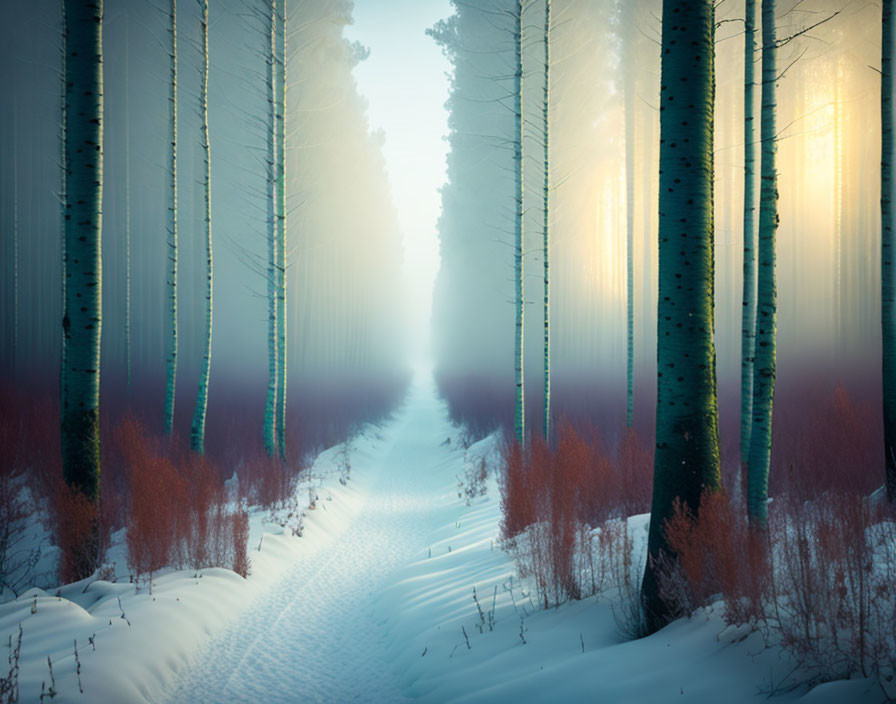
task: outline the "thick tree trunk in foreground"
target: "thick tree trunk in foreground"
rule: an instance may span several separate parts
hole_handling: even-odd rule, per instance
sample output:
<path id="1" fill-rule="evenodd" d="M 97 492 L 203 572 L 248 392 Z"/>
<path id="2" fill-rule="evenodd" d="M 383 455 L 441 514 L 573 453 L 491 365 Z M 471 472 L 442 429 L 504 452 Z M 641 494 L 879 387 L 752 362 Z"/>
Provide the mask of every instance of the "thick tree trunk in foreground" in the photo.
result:
<path id="1" fill-rule="evenodd" d="M 205 193 L 205 214 L 206 276 L 206 342 L 201 369 L 199 385 L 191 430 L 191 448 L 201 454 L 204 450 L 204 439 L 212 343 L 213 283 L 213 253 L 212 249 L 210 181 L 211 177 L 207 95 L 209 63 L 208 42 L 208 27 L 209 5 L 208 0 L 202 0 L 201 32 L 203 53 L 204 57 L 200 92 L 200 113 L 202 117 L 202 144 L 204 156 L 205 177 L 204 181 Z"/>
<path id="2" fill-rule="evenodd" d="M 99 497 L 100 451 L 99 424 L 99 393 L 101 325 L 101 241 L 103 136 L 102 0 L 91 2 L 69 0 L 65 3 L 66 51 L 65 162 L 67 166 L 64 264 L 65 294 L 63 320 L 64 365 L 62 372 L 63 401 L 61 420 L 61 442 L 63 475 L 68 485 L 95 505 Z M 75 560 L 84 578 L 92 572 L 96 561 L 96 540 L 89 536 L 84 544 L 72 547 L 77 554 Z"/>
<path id="3" fill-rule="evenodd" d="M 648 543 L 648 562 L 642 585 L 642 597 L 648 630 L 657 631 L 672 617 L 660 595 L 656 569 L 656 557 L 670 550 L 664 534 L 664 522 L 671 516 L 676 498 L 696 512 L 703 492 L 719 487 L 720 469 L 713 319 L 714 274 L 713 245 L 714 0 L 664 2 L 663 6 L 662 32 L 659 236 L 658 383 L 654 485 Z"/>
<path id="4" fill-rule="evenodd" d="M 771 446 L 773 401 L 776 376 L 776 323 L 777 315 L 775 270 L 776 262 L 776 232 L 778 225 L 776 154 L 776 37 L 774 0 L 764 0 L 762 4 L 762 77 L 760 138 L 761 142 L 757 306 L 751 441 L 748 465 L 747 505 L 750 521 L 759 526 L 764 526 L 767 519 L 768 482 Z"/>

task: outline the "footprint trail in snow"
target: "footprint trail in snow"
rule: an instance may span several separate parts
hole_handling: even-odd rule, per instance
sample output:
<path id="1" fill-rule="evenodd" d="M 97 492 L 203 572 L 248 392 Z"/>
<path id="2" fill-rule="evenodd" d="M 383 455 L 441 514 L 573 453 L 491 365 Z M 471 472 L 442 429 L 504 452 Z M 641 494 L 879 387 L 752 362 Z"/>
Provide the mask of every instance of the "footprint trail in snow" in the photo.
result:
<path id="1" fill-rule="evenodd" d="M 445 507 L 445 466 L 456 461 L 457 452 L 442 443 L 453 432 L 443 403 L 438 398 L 430 375 L 418 375 L 403 406 L 383 428 L 369 451 L 352 455 L 352 482 L 359 498 L 354 515 L 340 526 L 335 537 L 299 560 L 267 593 L 261 595 L 218 636 L 207 643 L 190 666 L 180 672 L 166 698 L 166 702 L 301 701 L 315 702 L 404 701 L 399 682 L 388 660 L 384 624 L 375 620 L 373 605 L 395 571 L 425 550 L 428 528 Z"/>

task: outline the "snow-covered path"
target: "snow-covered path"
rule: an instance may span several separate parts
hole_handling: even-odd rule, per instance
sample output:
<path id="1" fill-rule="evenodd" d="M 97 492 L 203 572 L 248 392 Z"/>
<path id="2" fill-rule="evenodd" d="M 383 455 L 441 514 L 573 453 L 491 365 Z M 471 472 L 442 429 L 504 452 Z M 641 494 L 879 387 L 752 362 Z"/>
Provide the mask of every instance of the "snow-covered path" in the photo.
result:
<path id="1" fill-rule="evenodd" d="M 429 375 L 418 375 L 405 403 L 367 451 L 352 454 L 352 483 L 357 501 L 348 520 L 340 521 L 335 533 L 308 541 L 313 548 L 267 593 L 261 595 L 217 637 L 203 648 L 192 665 L 181 672 L 166 697 L 169 702 L 282 701 L 402 701 L 401 689 L 389 662 L 384 623 L 374 615 L 373 602 L 391 582 L 390 577 L 397 569 L 425 551 L 428 529 L 451 504 L 449 489 L 458 453 L 443 442 L 453 431 Z M 322 495 L 317 510 L 326 510 L 327 502 Z"/>

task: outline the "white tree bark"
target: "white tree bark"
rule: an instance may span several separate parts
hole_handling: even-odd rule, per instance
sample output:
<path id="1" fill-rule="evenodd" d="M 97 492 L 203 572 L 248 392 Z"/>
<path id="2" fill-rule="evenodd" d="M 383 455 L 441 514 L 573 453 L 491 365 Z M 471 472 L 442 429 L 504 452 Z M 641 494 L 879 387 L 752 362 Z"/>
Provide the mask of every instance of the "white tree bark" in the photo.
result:
<path id="1" fill-rule="evenodd" d="M 125 197 L 125 321 L 125 353 L 127 389 L 130 393 L 131 381 L 131 262 L 130 258 L 131 250 L 131 200 L 130 177 L 130 124 L 129 101 L 129 24 L 128 17 L 126 13 L 125 38 L 125 59 L 124 64 L 125 82 L 124 109 L 125 157 L 125 179 L 124 183 Z"/>
<path id="2" fill-rule="evenodd" d="M 523 0 L 517 0 L 514 18 L 517 25 L 515 29 L 516 55 L 516 64 L 514 78 L 515 110 L 515 127 L 514 150 L 516 194 L 515 233 L 514 258 L 515 268 L 515 310 L 516 314 L 515 329 L 515 380 L 516 390 L 514 424 L 516 441 L 522 445 L 525 441 L 524 357 L 524 229 L 523 225 L 524 183 L 523 145 L 525 124 L 523 118 L 523 41 L 524 29 Z"/>
<path id="3" fill-rule="evenodd" d="M 169 13 L 171 42 L 169 55 L 170 65 L 169 148 L 169 176 L 167 238 L 167 260 L 166 283 L 168 302 L 169 343 L 166 364 L 166 388 L 164 422 L 166 435 L 172 435 L 174 416 L 178 342 L 177 309 L 178 238 L 177 223 L 177 0 L 171 0 Z"/>
<path id="4" fill-rule="evenodd" d="M 766 523 L 767 515 L 768 481 L 771 449 L 773 400 L 776 377 L 776 326 L 777 316 L 775 268 L 776 264 L 776 233 L 778 225 L 776 153 L 777 149 L 776 134 L 776 51 L 775 0 L 763 0 L 761 13 L 762 21 L 762 78 L 760 138 L 761 144 L 758 262 L 756 339 L 753 390 L 753 421 L 748 468 L 748 513 L 751 521 L 763 527 Z"/>
<path id="5" fill-rule="evenodd" d="M 545 440 L 549 442 L 551 434 L 551 394 L 550 371 L 550 243 L 549 229 L 550 177 L 550 132 L 549 128 L 550 106 L 550 59 L 551 0 L 545 0 L 544 39 L 543 135 L 544 163 L 543 202 L 543 250 L 544 284 L 544 406 L 543 432 Z"/>
<path id="6" fill-rule="evenodd" d="M 286 419 L 287 355 L 286 241 L 287 225 L 286 187 L 286 158 L 285 121 L 287 82 L 286 28 L 287 22 L 287 7 L 286 0 L 282 0 L 281 26 L 278 41 L 280 59 L 279 64 L 280 73 L 279 78 L 280 93 L 277 120 L 278 198 L 277 202 L 278 214 L 277 252 L 278 264 L 276 268 L 277 282 L 277 343 L 278 369 L 280 378 L 277 390 L 278 397 L 277 406 L 278 417 L 277 430 L 277 445 L 281 460 L 286 460 L 286 443 L 285 439 Z"/>
<path id="7" fill-rule="evenodd" d="M 626 12 L 624 29 L 626 48 L 624 64 L 625 154 L 626 188 L 626 302 L 627 334 L 626 338 L 627 372 L 626 421 L 628 427 L 632 426 L 633 412 L 634 339 L 634 272 L 633 257 L 635 197 L 634 192 L 635 165 L 634 110 L 634 66 L 636 59 L 633 44 L 634 23 L 635 19 L 633 11 Z"/>
<path id="8" fill-rule="evenodd" d="M 893 204 L 896 199 L 896 182 L 893 178 L 893 163 L 896 156 L 896 143 L 893 126 L 893 101 L 896 90 L 893 72 L 893 52 L 896 29 L 893 16 L 893 0 L 882 0 L 882 45 L 881 98 L 882 148 L 881 163 L 881 214 L 882 236 L 881 246 L 883 373 L 883 390 L 886 485 L 887 496 L 891 504 L 896 503 L 896 268 L 893 264 L 894 236 Z"/>
<path id="9" fill-rule="evenodd" d="M 276 274 L 278 263 L 276 204 L 277 198 L 277 161 L 276 152 L 277 142 L 276 119 L 277 105 L 275 91 L 277 76 L 277 0 L 269 0 L 269 20 L 270 24 L 267 83 L 268 114 L 267 133 L 267 218 L 268 255 L 267 278 L 268 312 L 268 346 L 269 380 L 265 408 L 264 431 L 264 443 L 267 456 L 272 457 L 276 451 L 278 436 L 278 421 L 279 379 L 277 278 Z"/>
<path id="10" fill-rule="evenodd" d="M 754 131 L 755 113 L 754 104 L 755 14 L 756 0 L 745 0 L 744 95 L 744 194 L 743 217 L 743 275 L 742 298 L 741 365 L 741 422 L 740 449 L 742 470 L 746 471 L 748 463 L 752 423 L 753 381 L 755 346 L 756 300 L 755 199 L 755 143 Z"/>
<path id="11" fill-rule="evenodd" d="M 64 263 L 65 295 L 62 325 L 65 351 L 62 373 L 63 402 L 61 424 L 62 474 L 69 486 L 82 493 L 93 503 L 99 499 L 100 442 L 99 435 L 99 400 L 102 280 L 101 236 L 102 226 L 103 130 L 102 1 L 66 0 L 64 11 L 66 34 L 66 88 L 65 127 L 66 198 Z M 87 577 L 92 570 L 96 559 L 96 541 L 91 539 L 87 543 L 73 547 L 78 553 L 74 560 Z"/>
<path id="12" fill-rule="evenodd" d="M 209 66 L 208 35 L 209 0 L 201 0 L 201 44 L 204 57 L 200 92 L 200 112 L 202 119 L 202 146 L 204 154 L 205 226 L 206 266 L 206 341 L 201 368 L 199 385 L 191 430 L 191 446 L 194 451 L 203 453 L 212 342 L 213 286 L 213 259 L 211 217 L 211 187 L 210 146 L 208 124 L 208 102 L 207 98 Z"/>

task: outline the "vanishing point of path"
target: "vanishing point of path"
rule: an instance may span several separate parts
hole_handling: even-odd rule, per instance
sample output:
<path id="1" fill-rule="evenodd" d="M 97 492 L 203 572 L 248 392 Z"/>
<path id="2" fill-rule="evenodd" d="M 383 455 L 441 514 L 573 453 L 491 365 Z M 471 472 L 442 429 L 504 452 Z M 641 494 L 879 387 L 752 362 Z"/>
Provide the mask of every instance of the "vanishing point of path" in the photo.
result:
<path id="1" fill-rule="evenodd" d="M 416 377 L 406 401 L 367 449 L 352 454 L 352 486 L 358 493 L 359 508 L 332 539 L 319 541 L 266 592 L 262 594 L 217 637 L 207 643 L 190 666 L 180 673 L 167 696 L 167 702 L 299 702 L 406 701 L 388 660 L 382 616 L 378 624 L 372 606 L 396 569 L 426 550 L 426 536 L 435 515 L 445 508 L 446 477 L 454 474 L 446 465 L 457 461 L 457 453 L 442 443 L 452 431 L 444 405 L 438 398 L 430 375 Z"/>

